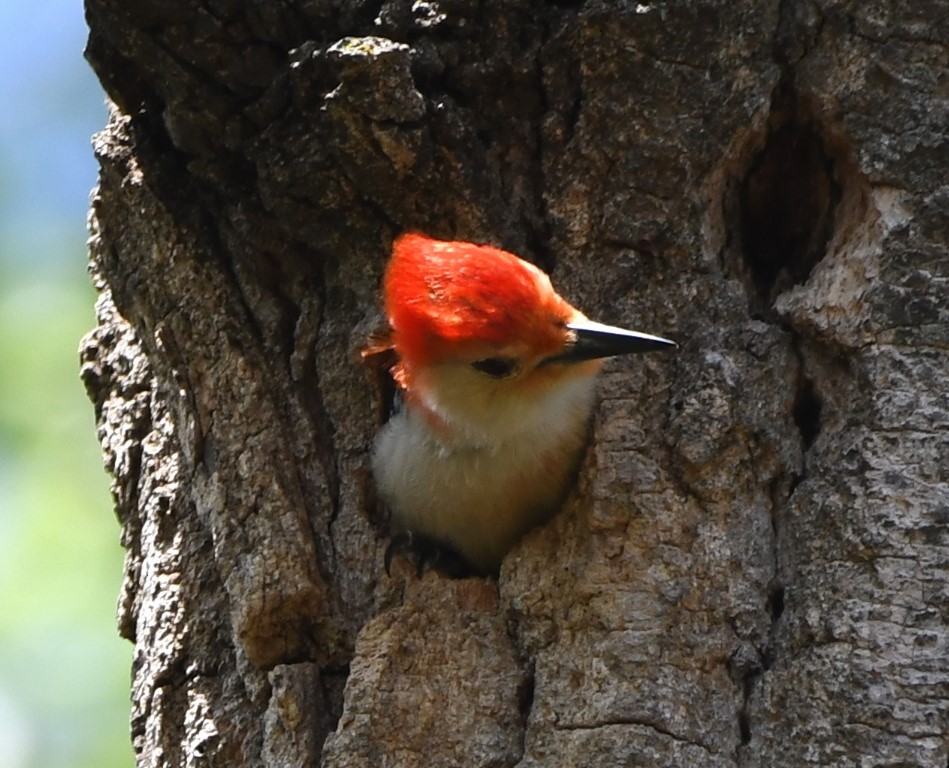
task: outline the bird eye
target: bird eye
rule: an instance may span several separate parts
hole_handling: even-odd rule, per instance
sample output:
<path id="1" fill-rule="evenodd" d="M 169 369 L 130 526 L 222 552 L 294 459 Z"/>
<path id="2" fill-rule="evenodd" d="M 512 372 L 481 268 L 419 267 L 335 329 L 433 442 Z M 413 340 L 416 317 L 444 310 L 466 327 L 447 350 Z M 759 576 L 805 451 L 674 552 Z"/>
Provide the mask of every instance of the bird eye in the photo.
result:
<path id="1" fill-rule="evenodd" d="M 471 367 L 478 371 L 494 378 L 504 378 L 513 375 L 517 370 L 517 366 L 516 361 L 510 358 L 496 357 L 498 358 L 488 358 L 472 362 Z"/>

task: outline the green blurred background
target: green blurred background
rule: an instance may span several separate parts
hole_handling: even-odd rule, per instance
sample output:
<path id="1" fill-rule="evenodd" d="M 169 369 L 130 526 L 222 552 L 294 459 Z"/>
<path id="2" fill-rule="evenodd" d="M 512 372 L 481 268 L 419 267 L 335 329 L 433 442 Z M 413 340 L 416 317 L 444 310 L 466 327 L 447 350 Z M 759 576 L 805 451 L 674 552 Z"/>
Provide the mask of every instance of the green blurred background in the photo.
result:
<path id="1" fill-rule="evenodd" d="M 85 217 L 96 171 L 89 136 L 106 123 L 103 93 L 81 55 L 85 37 L 81 0 L 0 0 L 0 180 L 0 768 L 128 768 L 134 764 L 128 734 L 128 695 L 131 646 L 116 635 L 114 614 L 122 567 L 119 531 L 100 458 L 92 410 L 78 378 L 78 342 L 94 323 L 94 293 L 86 277 Z"/>

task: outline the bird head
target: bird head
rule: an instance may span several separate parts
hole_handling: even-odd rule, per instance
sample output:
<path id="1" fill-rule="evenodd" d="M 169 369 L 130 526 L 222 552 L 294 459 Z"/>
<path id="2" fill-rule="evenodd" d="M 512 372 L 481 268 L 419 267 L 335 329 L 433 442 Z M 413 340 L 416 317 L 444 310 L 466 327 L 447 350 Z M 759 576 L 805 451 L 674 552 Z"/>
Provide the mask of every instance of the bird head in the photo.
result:
<path id="1" fill-rule="evenodd" d="M 470 436 L 494 438 L 522 427 L 525 421 L 540 418 L 551 408 L 568 407 L 580 391 L 592 390 L 592 380 L 606 357 L 676 347 L 673 341 L 592 322 L 555 292 L 548 276 L 537 267 L 508 252 L 490 246 L 436 240 L 411 232 L 396 239 L 384 282 L 385 309 L 391 329 L 391 343 L 400 360 L 392 372 L 410 401 L 420 404 L 445 425 L 463 428 Z"/>

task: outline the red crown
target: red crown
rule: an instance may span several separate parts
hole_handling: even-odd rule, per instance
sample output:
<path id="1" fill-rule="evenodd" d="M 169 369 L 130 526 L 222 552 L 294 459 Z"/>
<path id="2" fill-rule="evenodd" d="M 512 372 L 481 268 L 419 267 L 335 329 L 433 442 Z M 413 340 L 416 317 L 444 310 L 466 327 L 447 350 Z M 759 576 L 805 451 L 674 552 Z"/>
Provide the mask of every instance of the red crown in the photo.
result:
<path id="1" fill-rule="evenodd" d="M 427 364 L 438 359 L 493 352 L 505 347 L 515 352 L 518 347 L 541 356 L 558 351 L 564 343 L 564 324 L 575 311 L 553 289 L 547 276 L 536 267 L 501 249 L 464 242 L 437 241 L 417 233 L 406 233 L 396 240 L 386 274 L 384 288 L 386 313 L 393 331 L 393 342 L 403 362 L 410 366 Z"/>

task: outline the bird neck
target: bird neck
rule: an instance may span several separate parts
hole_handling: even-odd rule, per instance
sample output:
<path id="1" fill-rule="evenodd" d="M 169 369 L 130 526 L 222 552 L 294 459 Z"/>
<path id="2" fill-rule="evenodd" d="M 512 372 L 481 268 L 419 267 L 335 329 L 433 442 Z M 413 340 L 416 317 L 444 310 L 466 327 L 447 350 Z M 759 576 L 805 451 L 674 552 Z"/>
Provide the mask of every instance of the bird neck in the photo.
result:
<path id="1" fill-rule="evenodd" d="M 507 446 L 515 446 L 525 442 L 553 446 L 564 439 L 573 440 L 576 434 L 585 433 L 593 403 L 595 379 L 592 375 L 560 381 L 557 386 L 525 396 L 516 395 L 481 398 L 474 396 L 459 398 L 451 391 L 430 390 L 420 394 L 416 391 L 406 392 L 406 406 L 412 417 L 444 450 L 485 450 L 496 452 Z"/>

